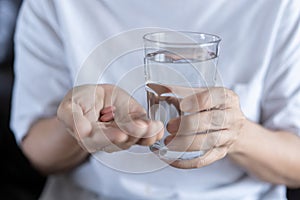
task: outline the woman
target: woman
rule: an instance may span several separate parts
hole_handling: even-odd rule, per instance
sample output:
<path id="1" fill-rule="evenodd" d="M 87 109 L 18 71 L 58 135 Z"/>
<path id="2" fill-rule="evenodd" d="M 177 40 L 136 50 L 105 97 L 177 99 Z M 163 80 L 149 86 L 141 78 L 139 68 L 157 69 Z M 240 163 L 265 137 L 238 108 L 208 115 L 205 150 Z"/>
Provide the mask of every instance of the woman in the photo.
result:
<path id="1" fill-rule="evenodd" d="M 24 3 L 20 16 L 16 38 L 16 77 L 13 105 L 12 127 L 25 153 L 37 169 L 46 174 L 52 174 L 43 198 L 113 199 L 285 199 L 285 185 L 297 188 L 300 184 L 300 138 L 299 108 L 300 94 L 299 67 L 300 63 L 299 48 L 300 31 L 299 24 L 299 1 L 267 1 L 251 3 L 247 1 L 189 1 L 188 3 L 179 1 L 155 1 L 144 2 L 135 0 L 127 1 L 66 1 L 49 0 L 37 1 L 29 0 Z M 222 37 L 222 51 L 218 65 L 224 87 L 214 89 L 212 95 L 216 101 L 212 104 L 206 104 L 201 99 L 210 97 L 200 92 L 195 99 L 184 99 L 191 108 L 185 107 L 186 111 L 198 113 L 184 120 L 186 124 L 200 123 L 204 127 L 208 125 L 216 125 L 216 129 L 206 136 L 212 139 L 209 153 L 200 158 L 172 162 L 168 165 L 152 157 L 148 151 L 148 146 L 161 138 L 163 131 L 161 122 L 144 119 L 145 112 L 142 108 L 143 95 L 134 94 L 135 100 L 131 97 L 129 85 L 140 85 L 142 75 L 132 77 L 131 72 L 138 73 L 142 58 L 130 53 L 125 58 L 121 56 L 125 52 L 132 52 L 140 47 L 136 42 L 144 33 L 163 29 L 197 31 L 214 33 Z M 198 148 L 203 139 L 196 128 L 192 128 L 188 131 L 195 136 L 197 142 L 191 148 Z M 220 118 L 216 111 L 226 110 L 226 124 L 215 121 Z M 167 128 L 173 127 L 174 133 L 178 133 L 179 123 L 169 121 Z M 177 144 L 182 144 L 189 140 L 182 131 Z M 196 105 L 207 107 L 208 111 L 199 113 Z M 212 117 L 211 124 L 202 123 L 207 119 Z M 125 85 L 118 84 L 124 79 L 128 80 Z M 93 152 L 98 152 L 93 156 L 88 156 Z M 115 123 L 117 118 L 122 125 Z M 117 151 L 112 154 L 107 152 Z"/>

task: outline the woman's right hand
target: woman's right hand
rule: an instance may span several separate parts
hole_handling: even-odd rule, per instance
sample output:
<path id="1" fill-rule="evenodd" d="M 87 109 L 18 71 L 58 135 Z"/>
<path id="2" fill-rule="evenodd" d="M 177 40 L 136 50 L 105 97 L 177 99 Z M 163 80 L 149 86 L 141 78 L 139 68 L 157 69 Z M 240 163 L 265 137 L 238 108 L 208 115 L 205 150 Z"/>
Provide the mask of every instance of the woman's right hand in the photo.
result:
<path id="1" fill-rule="evenodd" d="M 160 121 L 154 121 L 146 119 L 146 113 L 142 106 L 131 97 L 130 95 L 120 88 L 113 85 L 103 84 L 101 85 L 85 85 L 76 87 L 69 91 L 60 104 L 57 113 L 58 119 L 63 123 L 70 134 L 74 136 L 83 149 L 91 153 L 98 151 L 114 152 L 120 150 L 127 149 L 133 145 L 138 144 L 148 146 L 162 138 L 164 130 L 163 125 Z"/>

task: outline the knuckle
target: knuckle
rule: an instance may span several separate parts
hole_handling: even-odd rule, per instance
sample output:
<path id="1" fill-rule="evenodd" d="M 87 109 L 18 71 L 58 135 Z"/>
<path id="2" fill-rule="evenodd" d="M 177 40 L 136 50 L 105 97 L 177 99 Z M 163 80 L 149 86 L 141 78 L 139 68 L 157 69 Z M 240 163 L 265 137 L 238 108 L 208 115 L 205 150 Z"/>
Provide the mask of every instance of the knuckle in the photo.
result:
<path id="1" fill-rule="evenodd" d="M 204 158 L 199 158 L 197 162 L 196 163 L 196 168 L 200 168 L 207 165 L 207 161 L 206 157 L 202 157 Z"/>
<path id="2" fill-rule="evenodd" d="M 219 132 L 218 136 L 215 137 L 218 137 L 216 141 L 216 145 L 214 146 L 219 147 L 230 144 L 232 141 L 232 134 L 230 132 L 226 131 L 221 131 L 223 132 Z"/>
<path id="3" fill-rule="evenodd" d="M 110 137 L 109 142 L 115 144 L 119 144 L 124 143 L 124 139 L 120 137 L 116 136 L 111 138 Z M 131 142 L 130 140 L 128 143 Z"/>
<path id="4" fill-rule="evenodd" d="M 210 133 L 210 146 L 211 150 L 212 148 L 217 146 L 221 146 L 223 143 L 222 141 L 224 136 L 222 131 L 218 131 Z"/>
<path id="5" fill-rule="evenodd" d="M 211 122 L 214 128 L 215 127 L 219 127 L 224 126 L 226 119 L 226 111 L 224 110 L 212 110 L 211 113 Z"/>
<path id="6" fill-rule="evenodd" d="M 215 143 L 214 139 L 213 139 L 211 134 L 207 135 L 200 143 L 200 149 L 207 151 L 208 150 L 212 149 L 215 144 Z"/>
<path id="7" fill-rule="evenodd" d="M 239 97 L 234 91 L 230 90 L 229 89 L 230 93 L 231 101 L 236 102 L 240 101 L 239 100 Z"/>
<path id="8" fill-rule="evenodd" d="M 57 115 L 59 118 L 60 119 L 64 114 L 66 112 L 72 111 L 72 103 L 70 99 L 66 100 L 63 100 L 58 107 L 57 111 Z"/>

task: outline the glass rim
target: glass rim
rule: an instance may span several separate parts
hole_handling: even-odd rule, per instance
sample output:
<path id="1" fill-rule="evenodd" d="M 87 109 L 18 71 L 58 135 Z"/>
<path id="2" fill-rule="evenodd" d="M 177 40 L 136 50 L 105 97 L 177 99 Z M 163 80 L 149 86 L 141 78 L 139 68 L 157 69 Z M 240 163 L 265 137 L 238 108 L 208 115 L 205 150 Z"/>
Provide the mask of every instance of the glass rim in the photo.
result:
<path id="1" fill-rule="evenodd" d="M 144 40 L 149 42 L 162 44 L 169 45 L 175 45 L 182 46 L 180 45 L 193 46 L 199 46 L 205 45 L 218 44 L 221 40 L 222 39 L 218 36 L 214 34 L 202 32 L 190 31 L 156 31 L 158 32 L 154 32 L 146 33 L 143 37 Z M 194 42 L 181 42 L 183 43 L 177 42 L 168 42 L 160 41 L 148 38 L 149 36 L 158 34 L 162 34 L 165 33 L 182 33 L 184 37 L 186 34 L 187 38 L 189 35 L 204 35 L 213 38 L 211 41 L 203 42 L 196 41 Z"/>

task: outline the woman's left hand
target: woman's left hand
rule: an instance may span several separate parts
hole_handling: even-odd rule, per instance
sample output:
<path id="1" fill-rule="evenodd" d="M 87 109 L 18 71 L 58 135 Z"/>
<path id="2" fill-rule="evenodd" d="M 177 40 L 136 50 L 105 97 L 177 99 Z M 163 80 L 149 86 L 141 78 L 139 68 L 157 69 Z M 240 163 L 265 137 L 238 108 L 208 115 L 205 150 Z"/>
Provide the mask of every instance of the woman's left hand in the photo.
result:
<path id="1" fill-rule="evenodd" d="M 181 101 L 179 107 L 180 111 L 188 114 L 170 120 L 167 125 L 167 129 L 170 134 L 165 140 L 166 145 L 170 150 L 179 151 L 206 151 L 204 155 L 194 159 L 188 160 L 175 160 L 169 164 L 177 168 L 199 168 L 210 164 L 221 159 L 231 152 L 235 143 L 238 139 L 242 131 L 241 130 L 246 119 L 240 108 L 239 97 L 232 91 L 228 89 L 220 87 L 214 87 L 212 88 L 206 88 L 197 89 L 196 93 L 192 95 L 184 97 Z"/>

